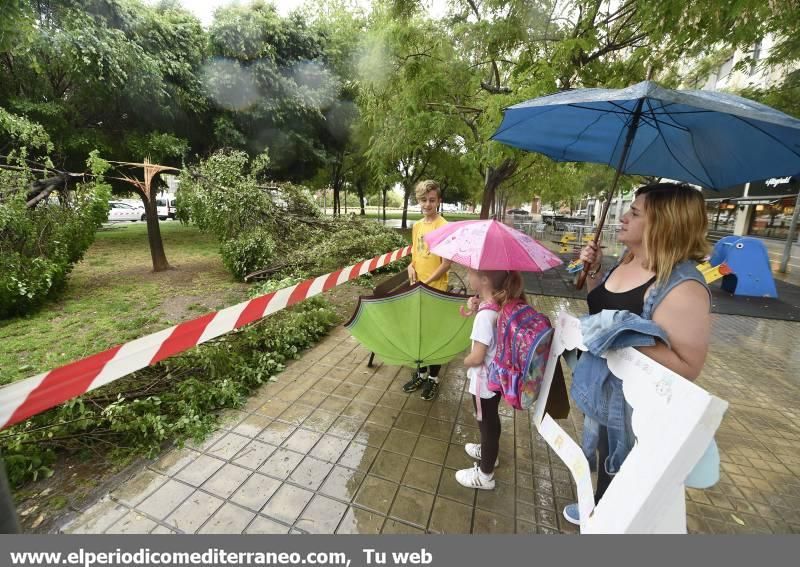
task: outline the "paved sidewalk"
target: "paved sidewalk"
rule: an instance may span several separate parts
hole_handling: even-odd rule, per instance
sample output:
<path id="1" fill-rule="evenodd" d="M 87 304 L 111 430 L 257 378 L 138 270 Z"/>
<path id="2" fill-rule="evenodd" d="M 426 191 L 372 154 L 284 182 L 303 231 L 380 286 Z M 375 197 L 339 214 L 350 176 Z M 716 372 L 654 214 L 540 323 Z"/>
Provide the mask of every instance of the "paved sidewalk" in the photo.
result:
<path id="1" fill-rule="evenodd" d="M 462 444 L 479 440 L 463 369 L 458 360 L 445 367 L 439 399 L 429 403 L 400 391 L 410 372 L 396 367 L 366 368 L 367 354 L 343 328 L 339 328 L 280 375 L 278 382 L 264 386 L 240 411 L 227 411 L 221 428 L 202 444 L 171 450 L 146 466 L 64 527 L 65 532 L 151 533 L 576 533 L 561 517 L 562 506 L 576 498 L 569 473 L 531 426 L 529 414 L 504 409 L 497 490 L 476 492 L 455 483 L 454 470 L 471 465 Z M 699 384 L 732 404 L 717 437 L 723 460 L 722 481 L 710 491 L 687 490 L 687 509 L 690 532 L 800 533 L 800 378 L 800 354 L 795 347 L 799 323 L 716 315 L 711 352 Z M 551 314 L 562 306 L 581 314 L 585 302 L 550 297 L 537 298 L 539 308 Z M 574 411 L 562 424 L 571 435 L 578 435 L 579 414 Z"/>

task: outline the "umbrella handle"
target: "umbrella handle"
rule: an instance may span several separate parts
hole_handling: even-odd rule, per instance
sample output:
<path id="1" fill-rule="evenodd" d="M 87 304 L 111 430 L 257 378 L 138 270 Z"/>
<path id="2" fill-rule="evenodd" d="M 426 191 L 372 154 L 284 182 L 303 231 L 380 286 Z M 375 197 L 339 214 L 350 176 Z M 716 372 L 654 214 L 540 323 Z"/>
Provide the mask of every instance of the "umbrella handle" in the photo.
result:
<path id="1" fill-rule="evenodd" d="M 620 176 L 624 169 L 627 161 L 627 157 L 634 137 L 637 131 L 645 98 L 643 97 L 638 100 L 632 116 L 631 123 L 628 129 L 625 142 L 610 190 L 607 195 L 601 214 L 594 238 L 594 243 L 598 244 L 604 225 L 612 199 L 617 188 Z M 579 291 L 583 288 L 589 270 L 589 266 L 584 266 L 584 270 L 581 273 L 576 283 L 576 287 Z M 649 76 L 652 72 L 652 66 L 648 71 Z"/>
<path id="2" fill-rule="evenodd" d="M 460 314 L 464 317 L 469 317 L 475 314 L 476 311 L 472 310 L 473 309 L 467 308 L 465 309 L 464 305 L 460 305 L 459 310 Z M 479 299 L 478 296 L 473 296 L 475 297 L 471 297 L 468 299 Z"/>
<path id="3" fill-rule="evenodd" d="M 588 264 L 584 263 L 583 268 L 578 277 L 576 284 L 576 290 L 583 290 L 590 268 Z M 598 245 L 600 234 L 603 228 L 605 216 L 608 208 L 608 204 L 610 201 L 610 196 L 603 209 L 602 217 L 595 234 L 593 242 Z"/>
<path id="4" fill-rule="evenodd" d="M 576 289 L 578 290 L 582 290 L 585 284 L 586 279 L 588 271 L 587 272 L 587 267 L 583 267 L 585 268 L 580 272 L 578 279 L 576 283 Z"/>

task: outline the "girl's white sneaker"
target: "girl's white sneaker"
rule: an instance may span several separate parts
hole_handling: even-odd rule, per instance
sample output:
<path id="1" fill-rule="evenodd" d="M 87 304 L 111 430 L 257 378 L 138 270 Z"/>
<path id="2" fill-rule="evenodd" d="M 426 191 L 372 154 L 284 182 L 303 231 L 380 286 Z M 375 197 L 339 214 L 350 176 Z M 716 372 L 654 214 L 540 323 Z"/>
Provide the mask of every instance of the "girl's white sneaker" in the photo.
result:
<path id="1" fill-rule="evenodd" d="M 492 475 L 487 475 L 482 472 L 477 464 L 472 468 L 459 470 L 455 474 L 456 480 L 463 486 L 469 488 L 485 490 L 490 490 L 495 488 L 495 481 Z"/>
<path id="2" fill-rule="evenodd" d="M 481 445 L 474 443 L 467 443 L 465 446 L 465 452 L 471 457 L 476 460 L 480 461 L 481 457 Z M 495 462 L 495 468 L 499 466 L 499 455 Z"/>

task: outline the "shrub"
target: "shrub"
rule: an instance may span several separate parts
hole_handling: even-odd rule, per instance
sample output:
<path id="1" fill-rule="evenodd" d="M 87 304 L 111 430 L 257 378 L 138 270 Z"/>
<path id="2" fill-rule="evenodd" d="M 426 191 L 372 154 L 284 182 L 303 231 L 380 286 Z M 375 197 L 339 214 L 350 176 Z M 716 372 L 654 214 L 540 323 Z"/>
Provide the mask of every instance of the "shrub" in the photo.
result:
<path id="1" fill-rule="evenodd" d="M 356 218 L 330 219 L 324 217 L 306 188 L 288 183 L 268 184 L 259 181 L 252 169 L 261 170 L 264 157 L 259 157 L 251 167 L 244 152 L 218 152 L 192 169 L 183 171 L 178 197 L 178 217 L 185 222 L 192 221 L 202 230 L 213 233 L 221 241 L 221 253 L 226 266 L 238 279 L 258 270 L 269 270 L 270 275 L 280 277 L 296 274 L 317 275 L 393 250 L 405 244 L 398 233 L 375 222 Z"/>
<path id="2" fill-rule="evenodd" d="M 221 246 L 221 253 L 225 267 L 238 278 L 243 279 L 248 273 L 252 272 L 254 267 L 269 265 L 274 261 L 276 245 L 272 237 L 267 230 L 260 228 L 249 232 L 243 233 L 223 242 Z"/>
<path id="3" fill-rule="evenodd" d="M 110 186 L 100 181 L 79 184 L 74 191 L 60 194 L 58 200 L 52 198 L 32 208 L 26 206 L 26 194 L 33 177 L 24 172 L 2 170 L 0 174 L 0 318 L 27 313 L 38 306 L 48 297 L 62 289 L 67 276 L 94 240 L 96 230 L 107 217 L 107 204 L 110 197 Z"/>
<path id="4" fill-rule="evenodd" d="M 328 302 L 320 298 L 312 298 L 284 311 L 167 360 L 33 417 L 0 433 L 0 443 L 11 483 L 16 486 L 50 475 L 58 454 L 110 450 L 112 457 L 121 458 L 139 455 L 153 456 L 159 452 L 166 441 L 202 438 L 215 427 L 217 409 L 241 406 L 250 393 L 261 384 L 275 380 L 287 360 L 297 357 L 302 350 L 312 345 L 336 323 L 336 315 Z"/>

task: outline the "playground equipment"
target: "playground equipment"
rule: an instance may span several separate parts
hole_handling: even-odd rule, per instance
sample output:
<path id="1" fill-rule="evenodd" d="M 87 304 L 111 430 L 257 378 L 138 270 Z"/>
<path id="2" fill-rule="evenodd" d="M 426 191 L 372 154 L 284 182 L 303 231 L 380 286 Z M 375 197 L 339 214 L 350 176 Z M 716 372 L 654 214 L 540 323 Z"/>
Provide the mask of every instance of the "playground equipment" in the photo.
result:
<path id="1" fill-rule="evenodd" d="M 777 292 L 770 265 L 767 249 L 762 242 L 755 238 L 731 235 L 720 239 L 714 247 L 709 262 L 699 265 L 698 269 L 704 274 L 707 284 L 722 277 L 722 289 L 738 296 L 772 297 L 777 298 Z"/>
<path id="2" fill-rule="evenodd" d="M 698 265 L 697 268 L 703 275 L 706 283 L 709 284 L 725 276 L 733 273 L 730 267 L 725 263 L 715 266 L 708 261 Z"/>
<path id="3" fill-rule="evenodd" d="M 562 236 L 560 240 L 554 242 L 560 245 L 559 253 L 567 253 L 576 246 L 577 237 L 574 232 L 565 232 Z"/>

